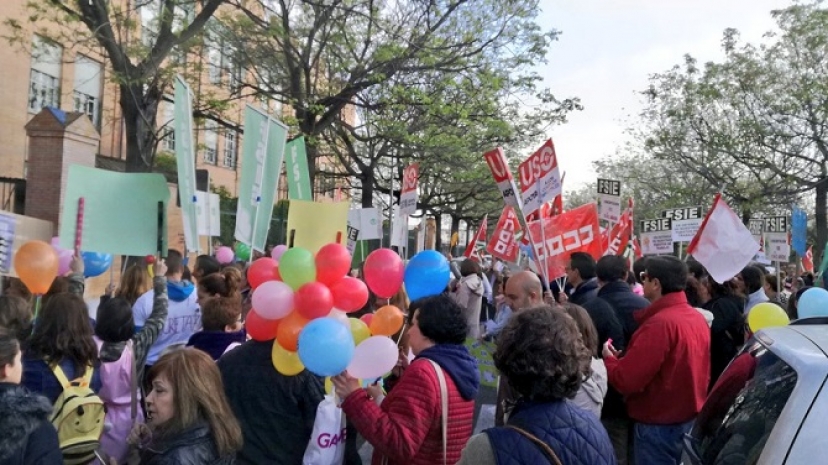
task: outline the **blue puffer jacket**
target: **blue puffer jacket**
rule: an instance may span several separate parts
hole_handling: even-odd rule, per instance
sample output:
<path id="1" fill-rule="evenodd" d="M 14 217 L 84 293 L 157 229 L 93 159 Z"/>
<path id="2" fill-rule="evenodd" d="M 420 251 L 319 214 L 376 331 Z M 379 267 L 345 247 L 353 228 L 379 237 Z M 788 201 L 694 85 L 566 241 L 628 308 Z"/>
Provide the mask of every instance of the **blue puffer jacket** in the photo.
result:
<path id="1" fill-rule="evenodd" d="M 615 465 L 616 461 L 612 446 L 606 431 L 596 416 L 585 410 L 579 408 L 569 401 L 557 401 L 545 403 L 521 403 L 516 406 L 506 424 L 516 426 L 532 434 L 547 444 L 556 454 L 563 465 Z M 485 431 L 491 444 L 498 465 L 526 465 L 545 464 L 550 462 L 540 447 L 513 429 L 506 427 L 497 427 Z"/>

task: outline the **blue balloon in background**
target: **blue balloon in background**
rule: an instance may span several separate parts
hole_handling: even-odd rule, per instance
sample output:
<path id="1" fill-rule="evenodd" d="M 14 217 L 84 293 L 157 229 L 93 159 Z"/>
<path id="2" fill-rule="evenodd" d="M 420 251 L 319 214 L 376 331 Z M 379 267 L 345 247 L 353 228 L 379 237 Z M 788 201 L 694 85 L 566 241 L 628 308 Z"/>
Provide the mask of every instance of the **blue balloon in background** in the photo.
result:
<path id="1" fill-rule="evenodd" d="M 82 252 L 82 256 L 84 264 L 84 273 L 85 277 L 95 277 L 104 273 L 111 266 L 113 258 L 112 254 L 92 252 Z"/>
<path id="2" fill-rule="evenodd" d="M 331 318 L 318 318 L 309 322 L 301 332 L 298 341 L 298 354 L 301 361 L 308 370 L 316 375 L 325 377 L 338 375 L 345 371 L 353 358 L 355 347 L 353 337 L 349 329 L 339 322 Z"/>
<path id="3" fill-rule="evenodd" d="M 818 287 L 814 287 L 804 291 L 797 303 L 798 318 L 820 317 L 824 317 L 828 316 L 828 290 Z"/>
<path id="4" fill-rule="evenodd" d="M 439 252 L 432 250 L 425 250 L 412 257 L 405 269 L 404 279 L 405 289 L 411 301 L 426 297 L 440 294 L 445 290 L 449 282 L 451 275 L 450 266 L 446 258 Z"/>

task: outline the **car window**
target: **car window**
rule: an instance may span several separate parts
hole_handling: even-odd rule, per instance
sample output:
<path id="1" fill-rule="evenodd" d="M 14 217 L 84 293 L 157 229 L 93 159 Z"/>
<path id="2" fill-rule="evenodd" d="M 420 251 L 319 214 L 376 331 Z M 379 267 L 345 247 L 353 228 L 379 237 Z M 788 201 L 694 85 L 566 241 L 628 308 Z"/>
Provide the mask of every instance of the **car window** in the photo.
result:
<path id="1" fill-rule="evenodd" d="M 757 342 L 734 359 L 715 386 L 698 417 L 691 434 L 696 455 L 704 465 L 731 465 L 756 464 L 778 418 L 789 399 L 797 381 L 797 375 L 794 369 Z"/>

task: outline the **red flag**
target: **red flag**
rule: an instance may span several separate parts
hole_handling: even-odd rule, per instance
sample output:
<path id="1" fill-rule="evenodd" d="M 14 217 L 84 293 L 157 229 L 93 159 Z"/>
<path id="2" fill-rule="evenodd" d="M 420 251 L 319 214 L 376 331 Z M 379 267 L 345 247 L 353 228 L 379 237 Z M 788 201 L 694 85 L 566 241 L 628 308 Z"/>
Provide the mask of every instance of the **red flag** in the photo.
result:
<path id="1" fill-rule="evenodd" d="M 487 214 L 485 214 L 483 219 L 479 228 L 474 238 L 467 246 L 464 252 L 464 257 L 475 259 L 479 259 L 477 252 L 478 243 L 481 245 L 485 244 L 486 240 Z"/>
<path id="2" fill-rule="evenodd" d="M 603 247 L 600 241 L 601 235 L 596 204 L 591 203 L 569 211 L 557 216 L 529 223 L 528 226 L 535 241 L 534 247 L 535 255 L 541 264 L 546 263 L 549 280 L 554 279 L 565 275 L 565 266 L 571 253 L 578 251 L 590 253 L 596 260 L 603 254 Z"/>
<path id="3" fill-rule="evenodd" d="M 712 207 L 705 217 L 701 226 L 687 248 L 687 253 L 692 256 L 708 270 L 710 276 L 718 283 L 723 283 L 737 275 L 753 258 L 760 248 L 754 239 L 750 231 L 722 198 L 721 194 L 717 194 Z"/>
<path id="4" fill-rule="evenodd" d="M 812 246 L 809 246 L 804 257 L 802 259 L 802 266 L 805 272 L 813 273 L 814 271 L 813 257 Z"/>
<path id="5" fill-rule="evenodd" d="M 519 249 L 516 238 L 516 234 L 520 229 L 520 224 L 519 219 L 512 208 L 507 205 L 502 212 L 492 236 L 485 249 L 493 256 L 508 262 L 513 262 L 517 260 Z"/>
<path id="6" fill-rule="evenodd" d="M 605 238 L 603 243 L 608 245 L 606 255 L 623 255 L 627 249 L 627 245 L 631 236 L 632 226 L 632 213 L 630 209 L 626 209 L 620 217 L 618 222 L 614 224 L 612 229 L 607 232 L 609 238 Z"/>

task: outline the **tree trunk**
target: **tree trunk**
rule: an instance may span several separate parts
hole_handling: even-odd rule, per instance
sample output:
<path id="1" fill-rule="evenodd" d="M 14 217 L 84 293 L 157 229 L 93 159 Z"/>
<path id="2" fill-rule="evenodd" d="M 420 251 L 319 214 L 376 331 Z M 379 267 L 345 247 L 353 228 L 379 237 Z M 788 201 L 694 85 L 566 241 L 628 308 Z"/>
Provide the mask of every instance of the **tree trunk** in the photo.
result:
<path id="1" fill-rule="evenodd" d="M 820 262 L 815 262 L 815 264 L 820 263 L 825 251 L 825 245 L 828 240 L 828 219 L 826 216 L 826 209 L 828 206 L 828 177 L 820 180 L 816 186 L 815 216 L 816 232 L 816 242 L 814 245 L 814 257 L 819 258 Z"/>
<path id="2" fill-rule="evenodd" d="M 361 186 L 361 204 L 362 208 L 369 208 L 373 207 L 374 181 L 374 174 L 369 169 L 364 172 L 360 174 L 362 174 L 360 178 Z"/>
<path id="3" fill-rule="evenodd" d="M 442 216 L 439 212 L 435 212 L 434 216 L 435 222 L 435 250 L 442 252 L 442 237 L 441 233 L 442 229 Z"/>
<path id="4" fill-rule="evenodd" d="M 152 170 L 156 145 L 156 126 L 158 106 L 160 101 L 160 92 L 155 86 L 151 86 L 145 94 L 141 85 L 127 83 L 120 85 L 120 105 L 123 117 L 126 136 L 126 172 L 148 172 Z"/>
<path id="5" fill-rule="evenodd" d="M 316 177 L 316 163 L 319 152 L 319 148 L 314 137 L 306 135 L 305 137 L 306 147 L 306 153 L 309 177 L 309 180 L 312 192 L 317 192 L 315 181 Z"/>

